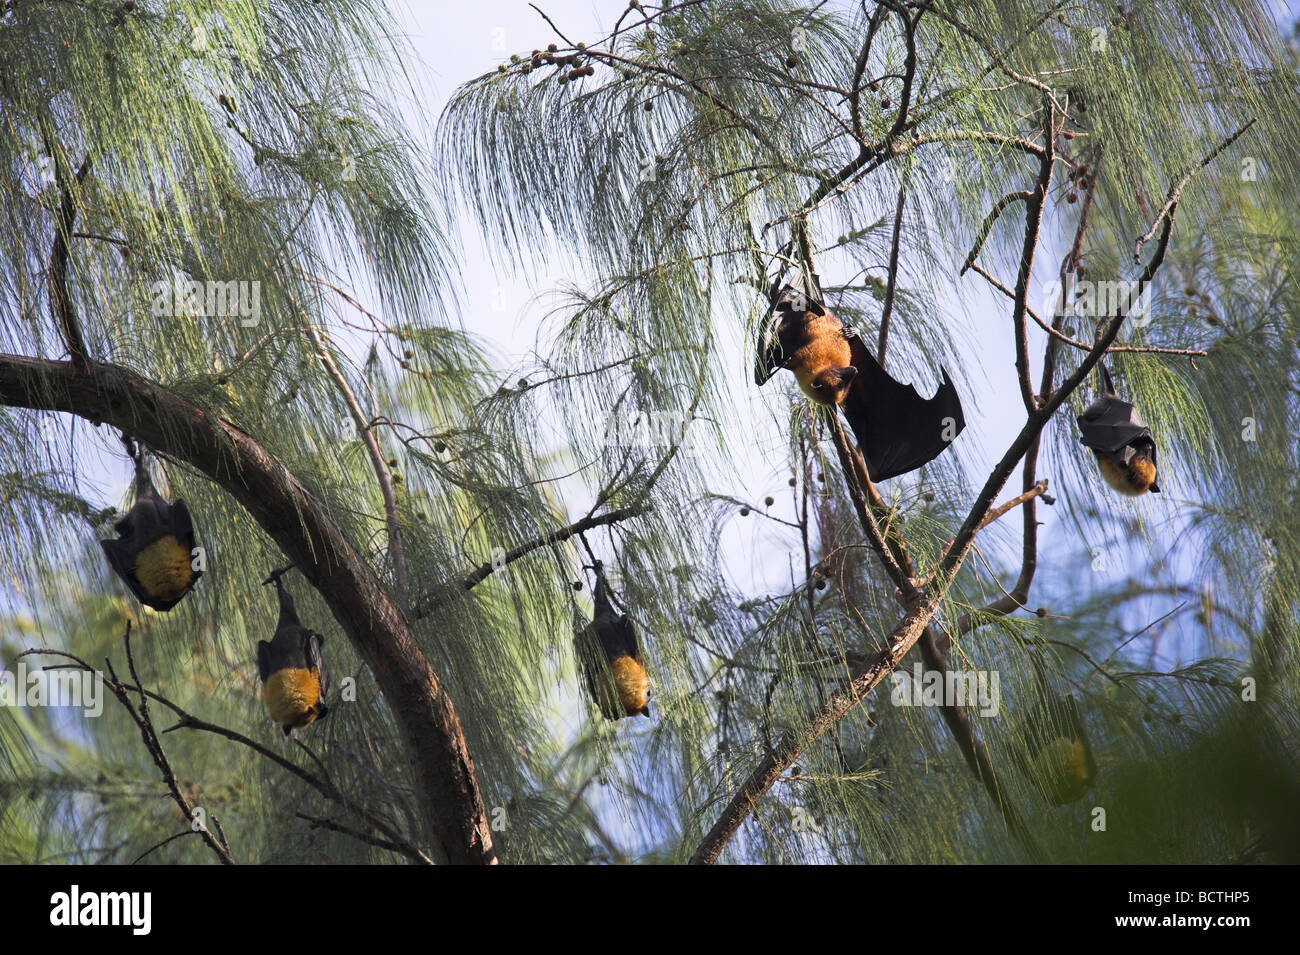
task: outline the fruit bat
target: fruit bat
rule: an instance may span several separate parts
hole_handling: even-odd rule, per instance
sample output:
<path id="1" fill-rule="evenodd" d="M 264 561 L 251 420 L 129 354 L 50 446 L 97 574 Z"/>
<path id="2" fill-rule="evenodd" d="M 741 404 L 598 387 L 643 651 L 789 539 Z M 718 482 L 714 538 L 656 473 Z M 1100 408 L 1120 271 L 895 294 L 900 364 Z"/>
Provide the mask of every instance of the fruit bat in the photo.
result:
<path id="1" fill-rule="evenodd" d="M 279 579 L 286 569 L 272 574 L 264 583 L 274 583 L 277 590 L 280 614 L 275 633 L 271 641 L 259 641 L 257 658 L 259 675 L 264 685 L 263 695 L 266 706 L 273 720 L 281 725 L 286 737 L 294 729 L 302 729 L 328 713 L 324 700 L 328 686 L 328 676 L 323 657 L 323 636 L 302 626 L 297 617 L 292 598 Z"/>
<path id="2" fill-rule="evenodd" d="M 110 565 L 142 603 L 158 611 L 168 611 L 188 593 L 202 572 L 194 567 L 195 535 L 190 515 L 182 499 L 169 504 L 156 490 L 145 467 L 143 452 L 133 454 L 135 461 L 135 501 L 129 512 L 113 526 L 119 537 L 99 542 Z"/>
<path id="3" fill-rule="evenodd" d="M 839 319 L 825 309 L 816 275 L 806 278 L 800 273 L 779 291 L 759 338 L 754 380 L 761 386 L 780 368 L 792 370 L 804 394 L 817 404 L 842 408 L 866 462 L 870 480 L 877 482 L 913 471 L 937 457 L 965 427 L 960 398 L 946 371 L 934 396 L 924 400 L 912 385 L 899 383 L 884 370 L 857 334 L 846 333 Z"/>
<path id="4" fill-rule="evenodd" d="M 649 717 L 650 682 L 640 654 L 633 624 L 627 615 L 617 613 L 610 602 L 607 582 L 600 562 L 595 562 L 594 617 L 591 623 L 577 632 L 575 646 L 589 692 L 606 719 L 617 720 L 625 716 L 639 715 Z"/>
<path id="5" fill-rule="evenodd" d="M 1103 479 L 1113 488 L 1128 496 L 1137 496 L 1147 492 L 1160 493 L 1157 483 L 1156 447 L 1152 434 L 1132 404 L 1119 398 L 1104 363 L 1098 363 L 1104 384 L 1104 391 L 1077 419 L 1081 434 L 1081 443 L 1095 453 Z"/>
<path id="6" fill-rule="evenodd" d="M 1096 767 L 1080 709 L 1074 696 L 1062 696 L 1052 688 L 1037 657 L 1032 655 L 1042 698 L 1035 706 L 1028 721 L 1026 753 L 1028 769 L 1049 803 L 1057 807 L 1078 800 L 1088 791 L 1096 774 Z"/>

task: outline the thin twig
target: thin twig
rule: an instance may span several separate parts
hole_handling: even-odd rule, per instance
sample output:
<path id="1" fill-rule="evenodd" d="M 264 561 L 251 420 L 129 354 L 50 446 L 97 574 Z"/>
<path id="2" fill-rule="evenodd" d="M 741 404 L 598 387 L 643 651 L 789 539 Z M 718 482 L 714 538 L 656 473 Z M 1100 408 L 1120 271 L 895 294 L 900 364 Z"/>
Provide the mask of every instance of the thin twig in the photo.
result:
<path id="1" fill-rule="evenodd" d="M 308 326 L 308 332 L 316 347 L 318 360 L 339 389 L 348 408 L 358 433 L 366 447 L 383 496 L 388 537 L 393 558 L 399 601 L 405 605 L 408 591 L 408 576 L 401 529 L 391 475 L 386 461 L 359 401 L 338 366 L 318 330 L 313 326 Z"/>
<path id="2" fill-rule="evenodd" d="M 61 197 L 56 219 L 56 227 L 50 255 L 50 308 L 56 323 L 62 330 L 72 363 L 78 368 L 84 368 L 89 360 L 86 344 L 72 302 L 68 286 L 69 252 L 68 243 L 77 214 L 77 208 L 74 198 L 74 184 L 69 182 L 63 158 L 51 148 Z M 75 174 L 75 188 L 79 188 L 88 174 L 91 161 L 88 155 Z"/>
<path id="3" fill-rule="evenodd" d="M 1256 119 L 1252 118 L 1223 141 L 1197 164 L 1190 167 L 1176 184 L 1170 189 L 1165 203 L 1157 214 L 1149 229 L 1136 240 L 1134 250 L 1134 262 L 1139 261 L 1142 247 L 1150 240 L 1166 216 L 1171 216 L 1181 196 L 1182 191 L 1198 171 L 1206 167 L 1225 150 L 1256 123 Z"/>

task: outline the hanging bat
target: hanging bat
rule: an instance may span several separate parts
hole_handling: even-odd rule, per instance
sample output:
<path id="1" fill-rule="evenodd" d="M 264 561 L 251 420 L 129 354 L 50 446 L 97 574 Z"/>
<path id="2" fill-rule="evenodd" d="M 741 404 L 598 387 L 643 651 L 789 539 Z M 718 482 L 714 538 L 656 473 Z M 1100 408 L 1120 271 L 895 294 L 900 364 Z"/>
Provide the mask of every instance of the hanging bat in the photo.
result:
<path id="1" fill-rule="evenodd" d="M 939 455 L 965 427 L 960 398 L 946 371 L 935 395 L 924 400 L 912 385 L 899 383 L 884 370 L 856 333 L 846 333 L 839 319 L 825 309 L 816 275 L 806 279 L 801 272 L 779 292 L 759 338 L 754 380 L 761 386 L 781 368 L 792 370 L 804 394 L 817 404 L 841 408 L 854 434 L 873 483 L 916 470 Z"/>
<path id="2" fill-rule="evenodd" d="M 617 614 L 610 601 L 602 564 L 598 560 L 595 564 L 594 617 L 591 623 L 576 634 L 575 647 L 589 692 L 606 719 L 617 720 L 625 716 L 650 716 L 649 701 L 651 693 L 650 682 L 640 654 L 636 635 L 632 622 L 626 614 Z"/>
<path id="3" fill-rule="evenodd" d="M 286 737 L 294 729 L 302 729 L 329 713 L 324 701 L 328 686 L 328 676 L 323 657 L 323 636 L 300 625 L 292 598 L 279 579 L 289 568 L 272 573 L 264 583 L 274 583 L 277 590 L 280 614 L 275 633 L 271 641 L 259 641 L 257 649 L 258 672 L 264 686 L 263 697 L 272 719 L 280 724 Z"/>
<path id="4" fill-rule="evenodd" d="M 1104 385 L 1103 393 L 1077 419 L 1081 434 L 1081 443 L 1094 451 L 1103 478 L 1111 487 L 1128 496 L 1138 496 L 1148 491 L 1158 494 L 1156 452 L 1153 435 L 1132 404 L 1118 398 L 1105 363 L 1098 362 Z"/>
<path id="5" fill-rule="evenodd" d="M 1097 770 L 1081 712 L 1075 697 L 1058 694 L 1050 684 L 1037 657 L 1032 655 L 1042 699 L 1037 703 L 1028 721 L 1026 753 L 1028 768 L 1049 803 L 1058 806 L 1079 800 L 1091 786 Z"/>
<path id="6" fill-rule="evenodd" d="M 119 537 L 99 542 L 110 565 L 142 603 L 158 611 L 169 611 L 188 593 L 203 572 L 195 568 L 194 554 L 196 543 L 191 517 L 183 501 L 167 502 L 155 489 L 145 465 L 143 451 L 133 453 L 135 468 L 135 501 L 129 512 L 113 526 Z"/>

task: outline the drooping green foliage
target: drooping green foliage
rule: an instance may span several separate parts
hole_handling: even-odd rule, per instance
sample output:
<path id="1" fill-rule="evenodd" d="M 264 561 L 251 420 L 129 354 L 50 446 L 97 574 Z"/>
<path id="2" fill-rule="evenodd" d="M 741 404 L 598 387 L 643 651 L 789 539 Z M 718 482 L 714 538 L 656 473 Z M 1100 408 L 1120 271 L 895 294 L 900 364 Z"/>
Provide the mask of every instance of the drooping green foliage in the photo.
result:
<path id="1" fill-rule="evenodd" d="M 1050 478 L 1027 612 L 985 614 L 1023 570 L 1020 509 L 986 528 L 935 617 L 953 669 L 999 678 L 999 706 L 971 719 L 1033 840 L 1013 838 L 934 706 L 903 706 L 890 678 L 797 757 L 722 856 L 733 861 L 954 862 L 1025 861 L 1202 862 L 1296 853 L 1284 810 L 1296 789 L 1294 685 L 1300 562 L 1295 512 L 1297 347 L 1296 53 L 1257 3 L 899 4 L 708 0 L 629 8 L 608 36 L 558 38 L 538 19 L 535 46 L 461 87 L 437 124 L 436 166 L 426 168 L 373 77 L 408 63 L 374 5 L 255 1 L 112 8 L 10 3 L 0 19 L 3 352 L 66 355 L 45 282 L 63 192 L 77 208 L 70 287 L 91 357 L 135 368 L 256 437 L 309 487 L 395 594 L 401 578 L 365 433 L 374 434 L 392 480 L 415 635 L 458 709 L 504 861 L 684 861 L 751 770 L 866 665 L 904 612 L 865 537 L 826 426 L 781 375 L 754 400 L 749 356 L 773 281 L 812 255 L 832 308 L 873 343 L 890 299 L 889 371 L 929 393 L 943 365 L 966 397 L 967 433 L 933 465 L 880 489 L 919 574 L 931 572 L 1022 413 L 1011 355 L 1013 302 L 964 265 L 998 200 L 1033 186 L 1048 116 L 1057 153 L 1028 300 L 1046 324 L 1061 308 L 1053 278 L 1118 284 L 1137 275 L 1133 248 L 1181 182 L 1172 242 L 1145 312 L 1130 319 L 1108 364 L 1160 439 L 1162 497 L 1126 501 L 1100 485 L 1072 421 L 1094 393 L 1088 381 L 1046 428 L 1035 476 Z M 323 632 L 335 676 L 355 679 L 355 697 L 301 737 L 312 754 L 282 740 L 258 701 L 252 645 L 275 625 L 267 574 L 282 558 L 226 492 L 175 462 L 160 462 L 172 495 L 188 500 L 210 560 L 202 584 L 170 615 L 139 614 L 97 553 L 128 471 L 115 435 L 67 417 L 3 409 L 8 665 L 27 646 L 57 647 L 123 668 L 121 632 L 130 615 L 142 679 L 189 711 L 252 736 L 308 769 L 319 759 L 341 789 L 416 840 L 412 785 L 386 703 L 316 595 L 291 574 L 302 619 Z M 0 859 L 129 861 L 179 828 L 136 730 L 110 698 L 103 718 L 81 722 L 44 710 L 0 709 Z M 229 741 L 181 730 L 162 737 L 196 801 L 220 818 L 240 861 L 392 859 L 294 815 L 330 816 L 334 808 L 265 760 Z M 527 276 L 563 260 L 574 276 L 540 333 L 536 367 L 501 370 L 456 323 L 456 255 L 442 225 L 455 213 L 480 225 L 499 267 Z M 637 628 L 654 687 L 653 719 L 604 724 L 583 698 L 571 636 L 590 616 L 590 558 L 602 559 Z M 1047 694 L 1032 659 L 1082 707 L 1100 771 L 1084 801 L 1051 808 L 1023 761 L 1031 715 Z M 192 313 L 163 293 L 177 282 L 257 283 L 258 315 Z M 1010 288 L 1023 258 L 1024 202 L 1011 202 L 983 241 L 977 264 Z M 1102 315 L 1063 316 L 1054 388 L 1078 365 Z M 157 859 L 209 861 L 198 839 L 158 848 Z M 1035 389 L 1048 336 L 1031 320 L 1027 340 Z M 549 535 L 579 518 L 620 513 L 581 536 Z M 1090 218 L 1072 268 L 1064 267 L 1085 207 Z"/>

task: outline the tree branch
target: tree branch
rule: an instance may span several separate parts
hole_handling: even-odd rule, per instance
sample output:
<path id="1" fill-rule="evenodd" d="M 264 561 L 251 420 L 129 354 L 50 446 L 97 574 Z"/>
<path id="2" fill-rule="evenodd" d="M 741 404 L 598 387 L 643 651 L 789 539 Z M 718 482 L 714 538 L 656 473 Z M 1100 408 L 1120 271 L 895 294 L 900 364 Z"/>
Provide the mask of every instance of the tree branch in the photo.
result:
<path id="1" fill-rule="evenodd" d="M 72 304 L 68 287 L 69 251 L 68 245 L 77 212 L 73 191 L 82 184 L 89 172 L 91 160 L 88 155 L 75 174 L 75 183 L 69 183 L 65 163 L 48 143 L 51 150 L 61 197 L 50 257 L 50 309 L 56 324 L 62 331 L 72 362 L 79 367 L 84 367 L 88 359 L 86 344 Z"/>
<path id="2" fill-rule="evenodd" d="M 318 329 L 309 324 L 308 331 L 317 349 L 317 357 L 342 394 L 358 433 L 366 447 L 383 496 L 389 543 L 392 553 L 399 600 L 405 603 L 408 592 L 408 576 L 400 526 L 391 476 L 377 439 L 357 398 L 326 345 Z"/>
<path id="3" fill-rule="evenodd" d="M 581 519 L 530 540 L 507 552 L 503 558 L 495 562 L 485 562 L 461 579 L 458 586 L 459 590 L 468 591 L 489 577 L 497 570 L 540 548 L 565 541 L 576 535 L 599 526 L 607 525 L 635 517 L 650 510 L 650 505 L 634 504 L 598 515 L 589 514 Z M 447 602 L 448 596 L 435 593 L 425 596 L 411 612 L 412 619 L 422 619 Z"/>

